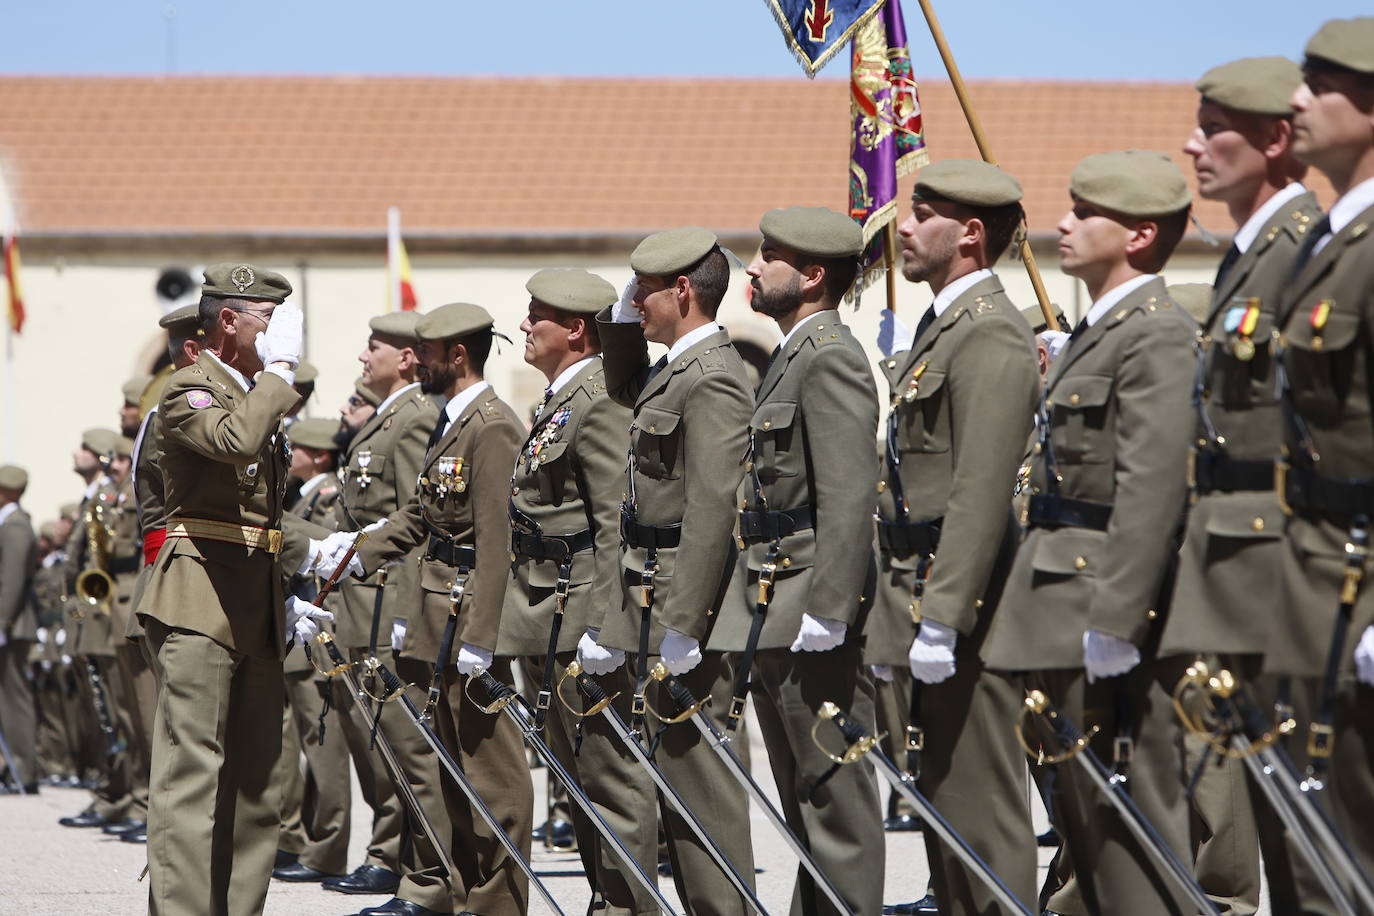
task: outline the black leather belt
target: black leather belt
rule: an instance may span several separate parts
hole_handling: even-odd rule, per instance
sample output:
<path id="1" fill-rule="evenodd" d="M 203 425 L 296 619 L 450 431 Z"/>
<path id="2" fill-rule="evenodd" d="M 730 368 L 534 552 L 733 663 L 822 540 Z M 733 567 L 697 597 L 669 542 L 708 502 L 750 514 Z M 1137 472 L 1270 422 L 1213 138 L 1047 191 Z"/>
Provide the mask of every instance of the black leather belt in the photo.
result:
<path id="1" fill-rule="evenodd" d="M 1291 467 L 1287 470 L 1284 498 L 1289 507 L 1297 511 L 1327 514 L 1346 518 L 1362 515 L 1374 517 L 1374 483 L 1366 480 L 1352 479 L 1338 479 L 1319 476 L 1308 469 Z"/>
<path id="2" fill-rule="evenodd" d="M 453 567 L 471 569 L 475 567 L 476 559 L 475 547 L 468 545 L 460 545 L 431 536 L 427 551 L 427 557 L 444 563 Z"/>
<path id="3" fill-rule="evenodd" d="M 634 513 L 622 504 L 620 519 L 620 533 L 622 542 L 633 548 L 675 548 L 680 544 L 681 523 L 664 526 L 654 526 L 638 523 Z"/>
<path id="4" fill-rule="evenodd" d="M 1028 522 L 1033 527 L 1077 527 L 1103 531 L 1107 530 L 1113 508 L 1111 504 L 1075 499 L 1053 494 L 1038 494 L 1031 496 L 1028 509 Z"/>
<path id="5" fill-rule="evenodd" d="M 739 514 L 740 537 L 748 544 L 771 542 L 799 531 L 809 529 L 814 526 L 812 507 L 806 505 L 786 510 L 741 510 Z"/>
<path id="6" fill-rule="evenodd" d="M 529 534 L 516 530 L 512 531 L 511 551 L 519 557 L 536 561 L 547 560 L 561 561 L 593 546 L 593 536 L 590 528 L 571 535 L 551 535 Z"/>
<path id="7" fill-rule="evenodd" d="M 1231 459 L 1223 453 L 1200 449 L 1196 452 L 1194 471 L 1197 491 L 1202 494 L 1217 491 L 1235 492 L 1272 490 L 1274 483 L 1274 466 L 1272 461 L 1244 461 Z"/>
<path id="8" fill-rule="evenodd" d="M 878 518 L 878 534 L 880 551 L 885 554 L 903 558 L 915 555 L 926 556 L 934 553 L 938 545 L 943 517 L 920 522 L 889 521 Z"/>

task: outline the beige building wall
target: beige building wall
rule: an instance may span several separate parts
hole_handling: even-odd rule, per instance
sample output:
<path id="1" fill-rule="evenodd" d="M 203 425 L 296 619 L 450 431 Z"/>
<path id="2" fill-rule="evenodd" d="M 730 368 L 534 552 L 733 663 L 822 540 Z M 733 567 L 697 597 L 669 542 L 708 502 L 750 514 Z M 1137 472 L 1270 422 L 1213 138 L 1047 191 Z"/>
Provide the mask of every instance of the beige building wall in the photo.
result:
<path id="1" fill-rule="evenodd" d="M 60 505 L 80 497 L 79 481 L 71 470 L 71 455 L 83 430 L 93 426 L 116 427 L 122 381 L 147 369 L 163 344 L 156 323 L 160 313 L 153 290 L 159 272 L 172 263 L 198 269 L 197 263 L 176 257 L 110 255 L 73 258 L 26 257 L 23 275 L 29 317 L 22 336 L 14 341 L 13 390 L 3 401 L 14 405 L 14 417 L 5 417 L 4 459 L 28 468 L 32 482 L 23 502 L 39 522 L 53 517 Z M 503 257 L 412 256 L 414 282 L 422 311 L 452 301 L 471 301 L 486 306 L 513 344 L 502 343 L 488 365 L 488 377 L 497 390 L 522 414 L 536 403 L 546 382 L 522 362 L 523 340 L 518 328 L 529 303 L 523 284 L 534 271 L 549 266 L 577 266 L 599 273 L 620 289 L 630 277 L 626 254 L 552 257 L 538 254 Z M 367 339 L 367 319 L 385 309 L 385 270 L 376 256 L 337 256 L 278 262 L 257 255 L 252 262 L 281 272 L 294 284 L 307 316 L 306 357 L 321 370 L 316 392 L 303 414 L 335 417 L 360 371 L 357 356 Z M 747 276 L 736 270 L 720 317 L 736 337 L 770 350 L 779 338 L 775 324 L 750 312 L 745 299 Z M 1082 285 L 1058 272 L 1053 247 L 1037 252 L 1050 296 L 1075 320 L 1087 304 Z M 845 305 L 842 316 L 877 361 L 876 334 L 885 288 L 880 284 L 866 293 L 859 312 Z M 1209 249 L 1177 254 L 1167 275 L 1170 282 L 1210 282 L 1220 254 Z M 898 314 L 912 328 L 931 299 L 928 286 L 897 282 Z M 1035 304 L 1030 284 L 1019 262 L 1004 259 L 998 270 L 1015 302 L 1029 306 Z M 746 261 L 754 252 L 738 251 Z"/>

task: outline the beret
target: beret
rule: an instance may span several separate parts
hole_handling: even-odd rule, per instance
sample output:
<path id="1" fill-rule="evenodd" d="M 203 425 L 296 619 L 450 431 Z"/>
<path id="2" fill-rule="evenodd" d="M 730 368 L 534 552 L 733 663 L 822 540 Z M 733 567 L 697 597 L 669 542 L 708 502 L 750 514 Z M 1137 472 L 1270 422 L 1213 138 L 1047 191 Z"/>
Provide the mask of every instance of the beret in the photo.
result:
<path id="1" fill-rule="evenodd" d="M 1374 73 L 1374 17 L 1360 17 L 1349 19 L 1337 19 L 1326 22 L 1309 41 L 1305 49 L 1305 56 L 1334 64 L 1361 73 Z"/>
<path id="2" fill-rule="evenodd" d="M 355 382 L 355 393 L 374 408 L 381 404 L 381 399 L 369 387 L 364 384 L 362 377 L 359 377 Z"/>
<path id="3" fill-rule="evenodd" d="M 315 382 L 318 377 L 318 369 L 311 363 L 303 359 L 298 362 L 294 375 L 295 384 L 310 384 Z"/>
<path id="4" fill-rule="evenodd" d="M 765 237 L 796 251 L 821 258 L 857 257 L 863 250 L 863 232 L 858 223 L 848 216 L 826 208 L 816 207 L 792 207 L 784 209 L 773 209 L 764 214 L 759 223 L 759 230 Z"/>
<path id="5" fill-rule="evenodd" d="M 1050 328 L 1046 325 L 1043 312 L 1038 304 L 1031 307 L 1021 309 L 1020 313 L 1032 329 L 1033 333 L 1038 334 L 1048 330 L 1059 330 L 1058 326 Z M 1056 319 L 1063 318 L 1062 308 L 1056 303 L 1051 303 L 1053 313 Z"/>
<path id="6" fill-rule="evenodd" d="M 108 457 L 113 457 L 119 447 L 120 435 L 114 431 L 106 428 L 94 428 L 86 430 L 82 435 L 81 445 L 96 455 Z"/>
<path id="7" fill-rule="evenodd" d="M 28 474 L 23 468 L 13 465 L 0 466 L 0 488 L 23 491 L 28 486 Z"/>
<path id="8" fill-rule="evenodd" d="M 188 336 L 198 330 L 200 324 L 198 303 L 193 303 L 178 308 L 162 316 L 158 323 L 160 327 L 166 329 L 170 335 Z"/>
<path id="9" fill-rule="evenodd" d="M 294 446 L 323 450 L 335 450 L 339 447 L 335 437 L 341 425 L 337 419 L 310 418 L 298 420 L 290 426 L 287 435 L 289 443 Z"/>
<path id="10" fill-rule="evenodd" d="M 1240 59 L 1214 67 L 1206 72 L 1194 85 L 1204 98 L 1234 110 L 1278 117 L 1292 114 L 1289 99 L 1302 81 L 1301 69 L 1295 62 L 1283 57 L 1257 57 Z"/>
<path id="11" fill-rule="evenodd" d="M 150 375 L 138 375 L 126 381 L 122 387 L 123 398 L 126 404 L 138 405 L 144 393 L 154 378 Z"/>
<path id="12" fill-rule="evenodd" d="M 1072 171 L 1070 191 L 1074 197 L 1116 213 L 1131 217 L 1154 217 L 1177 213 L 1190 206 L 1191 198 L 1185 179 L 1180 169 L 1165 153 L 1133 149 L 1124 151 L 1088 155 Z"/>
<path id="13" fill-rule="evenodd" d="M 201 295 L 222 298 L 238 298 L 257 301 L 283 302 L 292 292 L 291 284 L 279 273 L 254 267 L 248 264 L 228 262 L 214 265 L 205 269 Z"/>
<path id="14" fill-rule="evenodd" d="M 60 517 L 71 520 L 76 519 L 80 513 L 80 503 L 74 502 L 62 505 L 59 511 Z"/>
<path id="15" fill-rule="evenodd" d="M 533 299 L 553 308 L 580 314 L 593 314 L 618 301 L 620 295 L 609 282 L 601 277 L 581 269 L 559 269 L 547 268 L 539 271 L 528 280 L 525 286 Z"/>
<path id="16" fill-rule="evenodd" d="M 53 520 L 42 523 L 39 529 L 39 536 L 49 541 L 55 540 L 57 536 L 57 523 Z"/>
<path id="17" fill-rule="evenodd" d="M 369 322 L 370 330 L 377 333 L 410 341 L 417 341 L 416 326 L 421 317 L 419 312 L 412 310 L 401 310 L 386 313 L 373 317 Z"/>
<path id="18" fill-rule="evenodd" d="M 649 276 L 676 276 L 692 267 L 714 249 L 718 243 L 717 236 L 709 230 L 699 227 L 680 227 L 655 233 L 642 240 L 632 253 L 630 259 L 631 268 L 637 273 Z"/>
<path id="19" fill-rule="evenodd" d="M 1002 207 L 1021 201 L 1023 194 L 1021 184 L 1012 176 L 996 166 L 980 160 L 962 160 L 954 159 L 937 162 L 920 169 L 912 197 L 930 199 L 942 199 L 973 207 Z"/>
<path id="20" fill-rule="evenodd" d="M 416 334 L 419 340 L 444 340 L 463 336 L 492 327 L 494 323 L 491 315 L 482 306 L 466 303 L 451 303 L 437 308 L 423 315 L 416 324 Z"/>
<path id="21" fill-rule="evenodd" d="M 1171 298 L 1195 320 L 1200 323 L 1206 320 L 1210 308 L 1213 292 L 1213 286 L 1207 283 L 1195 282 L 1189 283 L 1168 284 L 1167 291 Z"/>
<path id="22" fill-rule="evenodd" d="M 115 451 L 118 456 L 127 457 L 132 457 L 134 449 L 134 441 L 128 437 L 121 435 L 118 438 Z"/>

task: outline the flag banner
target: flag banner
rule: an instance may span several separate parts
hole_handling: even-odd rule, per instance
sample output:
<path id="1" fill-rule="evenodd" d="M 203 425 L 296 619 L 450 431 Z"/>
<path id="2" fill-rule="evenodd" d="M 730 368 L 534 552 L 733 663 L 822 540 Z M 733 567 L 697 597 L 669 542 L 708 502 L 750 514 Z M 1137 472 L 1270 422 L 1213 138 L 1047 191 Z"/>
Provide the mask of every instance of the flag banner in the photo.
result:
<path id="1" fill-rule="evenodd" d="M 17 237 L 13 235 L 5 235 L 2 242 L 3 264 L 8 306 L 8 315 L 9 327 L 16 335 L 21 333 L 25 318 L 25 313 L 20 275 L 20 262 Z"/>
<path id="2" fill-rule="evenodd" d="M 412 280 L 410 264 L 400 230 L 400 215 L 398 207 L 389 207 L 388 212 L 387 255 L 387 310 L 415 310 L 418 304 Z"/>
<path id="3" fill-rule="evenodd" d="M 782 31 L 789 48 L 802 65 L 808 77 L 812 78 L 836 54 L 861 26 L 871 21 L 885 0 L 765 0 Z"/>
<path id="4" fill-rule="evenodd" d="M 850 215 L 863 227 L 865 244 L 863 286 L 872 281 L 883 267 L 884 243 L 882 230 L 897 214 L 896 195 L 898 178 L 927 163 L 922 117 L 899 0 L 891 0 L 881 8 L 881 14 L 865 22 L 853 37 L 851 84 L 851 126 L 852 148 L 849 179 Z"/>
<path id="5" fill-rule="evenodd" d="M 398 238 L 396 248 L 396 263 L 395 267 L 399 289 L 399 309 L 404 310 L 415 310 L 417 306 L 417 298 L 414 291 L 409 260 L 403 241 Z"/>

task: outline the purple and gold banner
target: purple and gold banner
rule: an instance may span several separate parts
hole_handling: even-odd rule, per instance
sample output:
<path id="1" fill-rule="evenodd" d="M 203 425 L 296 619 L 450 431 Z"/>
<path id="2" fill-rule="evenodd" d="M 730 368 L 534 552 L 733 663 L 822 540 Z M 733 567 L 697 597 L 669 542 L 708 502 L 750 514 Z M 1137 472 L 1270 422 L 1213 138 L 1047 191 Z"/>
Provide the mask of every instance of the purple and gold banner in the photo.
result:
<path id="1" fill-rule="evenodd" d="M 835 55 L 863 24 L 871 21 L 884 0 L 765 0 L 783 33 L 789 48 L 802 65 L 808 77 L 814 77 L 821 67 Z"/>

